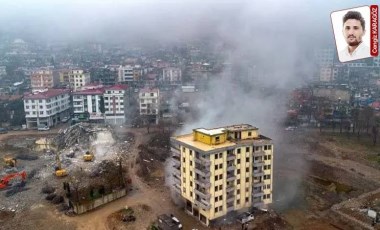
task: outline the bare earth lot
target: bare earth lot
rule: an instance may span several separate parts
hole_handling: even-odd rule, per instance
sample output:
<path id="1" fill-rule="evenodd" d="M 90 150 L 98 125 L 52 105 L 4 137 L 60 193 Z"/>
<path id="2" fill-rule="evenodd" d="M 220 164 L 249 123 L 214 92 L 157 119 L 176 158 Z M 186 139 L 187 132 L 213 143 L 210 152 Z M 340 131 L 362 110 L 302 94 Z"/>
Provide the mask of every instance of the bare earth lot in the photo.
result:
<path id="1" fill-rule="evenodd" d="M 271 208 L 279 214 L 267 214 L 257 218 L 248 228 L 263 229 L 355 229 L 352 225 L 331 210 L 332 206 L 372 191 L 380 187 L 380 166 L 377 153 L 380 153 L 380 148 L 369 146 L 365 137 L 359 141 L 354 137 L 342 136 L 336 133 L 313 131 L 283 132 L 281 140 L 275 140 L 276 146 L 274 169 L 274 203 Z M 165 184 L 165 158 L 169 156 L 167 150 L 166 134 L 159 129 L 151 128 L 149 134 L 146 128 L 133 129 L 129 128 L 118 128 L 116 131 L 121 138 L 132 133 L 134 137 L 133 143 L 125 154 L 124 165 L 129 167 L 131 173 L 132 187 L 127 196 L 106 205 L 86 214 L 70 217 L 57 210 L 55 206 L 44 200 L 44 196 L 40 193 L 41 187 L 44 183 L 44 178 L 33 178 L 27 182 L 28 190 L 7 198 L 4 191 L 0 191 L 1 201 L 0 206 L 4 208 L 0 213 L 0 223 L 3 229 L 117 229 L 145 229 L 156 219 L 157 215 L 164 213 L 173 213 L 182 221 L 185 229 L 208 229 L 197 222 L 172 201 L 170 189 Z M 45 133 L 30 131 L 0 135 L 0 143 L 10 145 L 45 135 L 54 135 L 58 130 L 52 130 Z M 18 162 L 26 169 L 51 164 L 52 159 L 45 159 L 31 150 L 29 154 L 40 156 L 37 160 Z M 134 211 L 136 222 L 127 223 L 121 222 L 118 212 L 126 206 L 131 207 Z M 227 226 L 221 229 L 241 229 L 240 225 L 235 224 Z M 0 158 L 9 153 L 9 149 L 0 149 Z M 59 179 L 50 176 L 51 179 L 60 183 Z M 9 211 L 9 207 L 14 208 L 15 212 Z"/>

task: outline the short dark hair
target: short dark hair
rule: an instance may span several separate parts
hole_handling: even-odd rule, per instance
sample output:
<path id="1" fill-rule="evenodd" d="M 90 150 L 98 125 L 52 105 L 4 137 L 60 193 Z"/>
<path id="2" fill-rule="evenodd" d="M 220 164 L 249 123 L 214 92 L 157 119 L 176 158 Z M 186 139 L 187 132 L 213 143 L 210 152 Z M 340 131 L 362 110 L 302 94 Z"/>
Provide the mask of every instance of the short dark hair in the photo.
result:
<path id="1" fill-rule="evenodd" d="M 359 20 L 364 31 L 365 29 L 365 21 L 360 12 L 356 11 L 349 11 L 344 15 L 343 20 L 343 24 L 349 19 L 354 19 Z"/>

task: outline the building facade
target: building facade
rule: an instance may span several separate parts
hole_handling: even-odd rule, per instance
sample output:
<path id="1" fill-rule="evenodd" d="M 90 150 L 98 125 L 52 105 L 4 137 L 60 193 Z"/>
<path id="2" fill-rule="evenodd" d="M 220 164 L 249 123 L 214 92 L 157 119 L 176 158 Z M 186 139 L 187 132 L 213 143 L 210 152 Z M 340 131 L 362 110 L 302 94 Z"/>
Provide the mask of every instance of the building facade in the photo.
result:
<path id="1" fill-rule="evenodd" d="M 56 72 L 52 70 L 45 69 L 41 69 L 33 72 L 30 77 L 31 81 L 31 87 L 33 91 L 37 91 L 41 90 L 48 89 L 55 87 L 59 82 L 59 74 Z"/>
<path id="2" fill-rule="evenodd" d="M 127 65 L 123 66 L 120 66 L 119 68 L 118 77 L 118 81 L 122 83 L 126 83 L 140 80 L 140 79 L 144 72 L 143 68 L 139 65 Z"/>
<path id="3" fill-rule="evenodd" d="M 103 108 L 102 101 L 104 103 L 103 93 L 104 95 L 104 89 L 102 85 L 97 86 L 85 87 L 72 93 L 73 97 L 73 102 L 74 116 L 73 120 L 78 122 L 82 121 L 103 122 L 104 120 L 104 114 L 102 111 L 102 106 Z"/>
<path id="4" fill-rule="evenodd" d="M 91 81 L 90 74 L 89 72 L 85 72 L 84 70 L 71 70 L 69 74 L 70 87 L 75 91 L 80 89 L 84 86 L 88 85 L 90 82 Z"/>
<path id="5" fill-rule="evenodd" d="M 125 122 L 126 116 L 125 111 L 127 99 L 127 86 L 125 85 L 115 85 L 108 88 L 106 88 L 104 95 L 105 114 L 105 118 L 107 123 L 116 125 L 119 124 L 124 124 Z"/>
<path id="6" fill-rule="evenodd" d="M 180 68 L 170 67 L 163 69 L 163 78 L 162 78 L 164 82 L 168 82 L 170 84 L 180 84 L 182 79 L 182 72 Z"/>
<path id="7" fill-rule="evenodd" d="M 27 128 L 36 128 L 40 126 L 45 126 L 50 127 L 55 125 L 65 117 L 69 117 L 70 113 L 71 106 L 70 99 L 70 91 L 62 89 L 49 89 L 42 92 L 26 94 L 24 96 L 24 109 L 26 118 L 26 122 Z"/>
<path id="8" fill-rule="evenodd" d="M 171 138 L 171 149 L 174 161 L 173 180 L 173 189 L 185 202 L 185 210 L 206 225 L 210 225 L 215 221 L 222 218 L 232 211 L 246 211 L 251 207 L 264 207 L 272 202 L 273 168 L 273 143 L 270 138 L 260 135 L 258 128 L 245 124 L 211 129 L 194 129 L 192 133 L 174 137 Z"/>
<path id="9" fill-rule="evenodd" d="M 159 93 L 159 89 L 153 88 L 154 89 L 146 88 L 145 88 L 139 91 L 139 106 L 140 114 L 141 116 L 145 116 L 149 118 L 149 122 L 154 120 L 156 124 L 158 123 L 159 115 L 160 97 Z"/>

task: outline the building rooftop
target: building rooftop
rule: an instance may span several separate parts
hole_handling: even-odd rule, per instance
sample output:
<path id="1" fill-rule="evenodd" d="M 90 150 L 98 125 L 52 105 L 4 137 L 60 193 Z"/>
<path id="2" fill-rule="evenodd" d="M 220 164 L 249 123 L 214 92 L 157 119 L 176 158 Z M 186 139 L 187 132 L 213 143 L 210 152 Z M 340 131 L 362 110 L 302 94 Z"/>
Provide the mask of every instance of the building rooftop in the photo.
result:
<path id="1" fill-rule="evenodd" d="M 225 128 L 230 131 L 234 131 L 249 130 L 257 130 L 258 128 L 248 124 L 240 124 L 236 125 L 226 126 Z"/>
<path id="2" fill-rule="evenodd" d="M 46 99 L 54 97 L 59 95 L 66 94 L 70 93 L 70 90 L 66 89 L 49 89 L 46 91 L 35 93 L 28 93 L 24 94 L 24 99 Z"/>
<path id="3" fill-rule="evenodd" d="M 175 140 L 194 147 L 199 149 L 203 151 L 208 151 L 215 150 L 232 146 L 236 145 L 236 143 L 229 141 L 216 145 L 211 145 L 205 144 L 201 142 L 197 141 L 194 140 L 193 134 L 188 134 L 184 135 L 175 137 Z"/>
<path id="4" fill-rule="evenodd" d="M 87 89 L 73 92 L 72 94 L 75 95 L 102 95 L 104 92 L 104 88 L 97 88 L 93 89 Z"/>
<path id="5" fill-rule="evenodd" d="M 107 88 L 105 89 L 107 90 L 124 90 L 128 89 L 128 86 L 126 85 L 118 84 L 116 85 L 111 86 Z"/>
<path id="6" fill-rule="evenodd" d="M 222 128 L 210 129 L 199 128 L 194 130 L 208 135 L 214 135 L 223 134 L 225 132 L 225 128 Z"/>
<path id="7" fill-rule="evenodd" d="M 140 90 L 140 93 L 151 93 L 158 92 L 160 91 L 156 88 L 144 88 Z"/>

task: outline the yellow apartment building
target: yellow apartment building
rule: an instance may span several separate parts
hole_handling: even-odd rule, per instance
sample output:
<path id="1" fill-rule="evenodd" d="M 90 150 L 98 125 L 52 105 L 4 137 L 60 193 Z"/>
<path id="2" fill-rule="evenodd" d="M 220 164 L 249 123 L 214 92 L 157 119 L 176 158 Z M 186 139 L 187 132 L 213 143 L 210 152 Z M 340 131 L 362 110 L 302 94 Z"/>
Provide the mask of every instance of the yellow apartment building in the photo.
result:
<path id="1" fill-rule="evenodd" d="M 240 124 L 225 127 L 209 129 L 202 128 L 194 129 L 192 133 L 173 137 L 171 139 L 171 149 L 174 161 L 173 168 L 173 188 L 185 202 L 185 210 L 206 225 L 210 225 L 214 221 L 232 211 L 247 211 L 251 206 L 263 208 L 272 202 L 273 176 L 273 143 L 271 139 L 259 134 L 258 128 L 248 124 Z"/>

